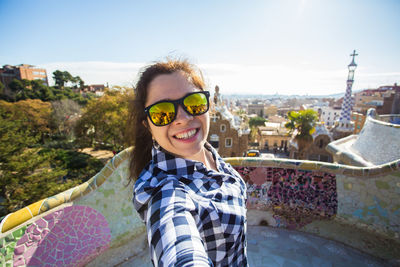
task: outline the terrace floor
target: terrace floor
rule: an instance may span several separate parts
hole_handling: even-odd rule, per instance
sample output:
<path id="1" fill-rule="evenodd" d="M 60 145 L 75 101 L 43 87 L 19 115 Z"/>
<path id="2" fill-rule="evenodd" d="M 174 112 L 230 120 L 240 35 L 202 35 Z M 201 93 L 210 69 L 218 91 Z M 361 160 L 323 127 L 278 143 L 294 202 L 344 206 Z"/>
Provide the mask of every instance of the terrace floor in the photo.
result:
<path id="1" fill-rule="evenodd" d="M 337 242 L 329 240 L 306 233 L 278 228 L 274 228 L 263 226 L 248 226 L 248 255 L 250 267 L 261 267 L 265 266 L 272 267 L 301 267 L 305 266 L 310 267 L 352 267 L 367 266 L 371 267 L 380 266 L 392 266 L 383 261 Z M 119 265 L 124 267 L 131 266 L 151 266 L 148 249 L 141 254 Z"/>

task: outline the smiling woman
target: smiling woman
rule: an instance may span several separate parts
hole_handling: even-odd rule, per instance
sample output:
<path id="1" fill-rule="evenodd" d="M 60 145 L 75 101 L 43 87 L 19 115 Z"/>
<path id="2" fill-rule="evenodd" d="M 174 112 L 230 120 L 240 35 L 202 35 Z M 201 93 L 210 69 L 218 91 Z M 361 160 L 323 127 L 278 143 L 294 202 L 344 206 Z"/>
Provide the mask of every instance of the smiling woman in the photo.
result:
<path id="1" fill-rule="evenodd" d="M 134 188 L 134 206 L 146 224 L 148 240 L 153 266 L 247 266 L 246 243 L 246 209 L 245 205 L 246 187 L 240 175 L 228 164 L 227 165 L 207 141 L 209 126 L 209 92 L 205 91 L 201 72 L 186 61 L 174 61 L 170 60 L 149 66 L 142 72 L 136 87 L 135 98 L 131 106 L 130 123 L 131 130 L 128 135 L 132 137 L 133 149 L 130 162 L 131 180 L 137 179 Z"/>

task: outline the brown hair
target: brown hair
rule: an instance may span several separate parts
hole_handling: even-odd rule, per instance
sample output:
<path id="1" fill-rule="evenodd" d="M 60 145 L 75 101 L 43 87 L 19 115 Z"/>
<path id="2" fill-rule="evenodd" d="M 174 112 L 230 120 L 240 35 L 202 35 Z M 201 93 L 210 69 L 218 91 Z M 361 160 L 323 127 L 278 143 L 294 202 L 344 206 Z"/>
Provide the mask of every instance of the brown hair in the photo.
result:
<path id="1" fill-rule="evenodd" d="M 171 74 L 178 71 L 181 71 L 193 85 L 201 90 L 204 90 L 205 84 L 200 70 L 186 60 L 174 60 L 168 59 L 164 62 L 157 62 L 149 66 L 145 67 L 141 73 L 135 88 L 135 98 L 131 101 L 127 129 L 127 138 L 128 144 L 134 146 L 130 156 L 130 181 L 135 181 L 141 172 L 151 159 L 152 140 L 152 136 L 148 128 L 143 124 L 147 124 L 147 119 L 144 110 L 147 97 L 147 89 L 150 84 L 158 75 L 167 74 Z"/>

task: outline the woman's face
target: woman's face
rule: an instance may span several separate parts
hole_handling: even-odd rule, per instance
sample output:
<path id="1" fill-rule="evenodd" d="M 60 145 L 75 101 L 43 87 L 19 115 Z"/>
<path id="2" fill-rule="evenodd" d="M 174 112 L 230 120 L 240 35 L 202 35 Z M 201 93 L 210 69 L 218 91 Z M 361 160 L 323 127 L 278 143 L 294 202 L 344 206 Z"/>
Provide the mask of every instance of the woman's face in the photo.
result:
<path id="1" fill-rule="evenodd" d="M 152 124 L 147 116 L 147 121 L 152 135 L 159 145 L 169 152 L 178 156 L 188 159 L 198 159 L 203 151 L 209 129 L 209 116 L 208 112 L 199 116 L 195 116 L 189 115 L 179 104 L 175 121 L 168 125 L 159 127 Z M 181 71 L 170 74 L 165 74 L 159 75 L 148 85 L 147 99 L 145 103 L 146 107 L 161 100 L 174 100 L 179 99 L 191 92 L 202 91 L 191 84 Z"/>

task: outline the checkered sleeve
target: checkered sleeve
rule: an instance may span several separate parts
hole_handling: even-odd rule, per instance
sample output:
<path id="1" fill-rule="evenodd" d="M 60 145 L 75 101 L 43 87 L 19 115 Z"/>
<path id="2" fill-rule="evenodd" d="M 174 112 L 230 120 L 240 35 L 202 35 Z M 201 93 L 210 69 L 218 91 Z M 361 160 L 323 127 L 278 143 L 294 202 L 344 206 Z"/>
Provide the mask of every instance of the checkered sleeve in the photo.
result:
<path id="1" fill-rule="evenodd" d="M 151 252 L 152 261 L 155 266 L 212 266 L 212 262 L 206 253 L 204 245 L 192 214 L 195 208 L 194 204 L 183 186 L 176 181 L 172 181 L 163 185 L 157 193 L 155 193 L 149 203 L 146 221 L 148 232 L 148 239 Z"/>

